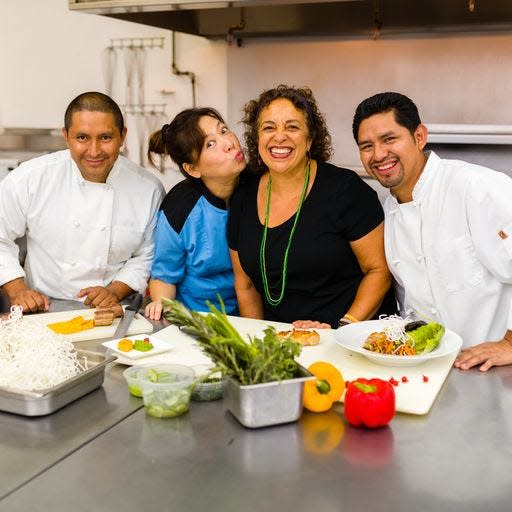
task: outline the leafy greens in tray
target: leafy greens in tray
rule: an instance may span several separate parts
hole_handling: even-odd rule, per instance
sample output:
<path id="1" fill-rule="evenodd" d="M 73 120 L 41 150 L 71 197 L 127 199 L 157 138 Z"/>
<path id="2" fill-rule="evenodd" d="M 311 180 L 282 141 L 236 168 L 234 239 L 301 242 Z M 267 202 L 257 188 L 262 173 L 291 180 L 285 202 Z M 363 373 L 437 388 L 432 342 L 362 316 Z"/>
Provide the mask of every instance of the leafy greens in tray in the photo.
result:
<path id="1" fill-rule="evenodd" d="M 249 337 L 246 341 L 229 321 L 226 315 L 224 307 L 221 301 L 221 310 L 207 301 L 210 312 L 206 314 L 188 310 L 180 301 L 162 298 L 163 316 L 172 323 L 180 327 L 182 331 L 192 336 L 196 339 L 204 353 L 209 356 L 223 374 L 237 379 L 243 385 L 248 385 L 290 379 L 296 377 L 298 368 L 295 358 L 300 354 L 301 348 L 299 344 L 288 339 L 281 341 L 278 337 L 273 327 L 265 328 L 263 340 L 257 337 Z"/>

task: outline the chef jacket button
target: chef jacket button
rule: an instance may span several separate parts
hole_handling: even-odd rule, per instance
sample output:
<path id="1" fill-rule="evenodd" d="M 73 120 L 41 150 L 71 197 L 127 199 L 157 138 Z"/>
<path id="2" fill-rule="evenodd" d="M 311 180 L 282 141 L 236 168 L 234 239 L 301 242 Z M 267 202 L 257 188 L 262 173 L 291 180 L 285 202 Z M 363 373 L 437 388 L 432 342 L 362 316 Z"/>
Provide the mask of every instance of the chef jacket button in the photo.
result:
<path id="1" fill-rule="evenodd" d="M 77 220 L 76 219 L 73 223 L 75 227 L 79 227 L 80 226 L 80 222 Z"/>
<path id="2" fill-rule="evenodd" d="M 436 315 L 437 313 L 437 309 L 435 308 L 433 308 L 430 310 L 431 314 Z"/>
<path id="3" fill-rule="evenodd" d="M 422 255 L 418 255 L 417 258 L 418 261 L 421 262 L 423 258 L 423 257 Z"/>
<path id="4" fill-rule="evenodd" d="M 105 227 L 104 225 L 100 227 L 101 232 L 102 231 L 105 231 L 106 227 L 106 225 Z"/>
<path id="5" fill-rule="evenodd" d="M 413 207 L 415 207 L 419 206 L 419 202 L 415 200 L 412 202 Z"/>
<path id="6" fill-rule="evenodd" d="M 392 264 L 396 266 L 397 265 L 398 265 L 400 261 L 399 259 L 396 259 L 392 261 Z"/>

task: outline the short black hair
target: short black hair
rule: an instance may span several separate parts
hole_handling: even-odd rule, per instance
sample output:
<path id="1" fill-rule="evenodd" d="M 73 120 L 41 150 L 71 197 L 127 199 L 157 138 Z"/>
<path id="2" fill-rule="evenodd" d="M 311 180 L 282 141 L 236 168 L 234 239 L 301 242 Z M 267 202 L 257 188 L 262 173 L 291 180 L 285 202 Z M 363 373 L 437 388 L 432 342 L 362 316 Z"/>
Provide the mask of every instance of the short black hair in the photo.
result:
<path id="1" fill-rule="evenodd" d="M 417 107 L 411 99 L 401 93 L 393 92 L 383 92 L 370 97 L 364 100 L 357 106 L 352 125 L 353 135 L 356 142 L 358 142 L 358 133 L 360 125 L 362 121 L 376 114 L 392 111 L 394 112 L 395 121 L 400 125 L 408 129 L 412 136 L 421 122 Z"/>
<path id="2" fill-rule="evenodd" d="M 72 100 L 65 111 L 64 120 L 64 126 L 66 131 L 68 131 L 72 123 L 72 117 L 75 112 L 80 112 L 84 111 L 108 113 L 112 114 L 114 118 L 114 122 L 121 135 L 124 130 L 124 119 L 120 108 L 114 100 L 105 94 L 94 91 L 90 91 L 81 94 Z"/>

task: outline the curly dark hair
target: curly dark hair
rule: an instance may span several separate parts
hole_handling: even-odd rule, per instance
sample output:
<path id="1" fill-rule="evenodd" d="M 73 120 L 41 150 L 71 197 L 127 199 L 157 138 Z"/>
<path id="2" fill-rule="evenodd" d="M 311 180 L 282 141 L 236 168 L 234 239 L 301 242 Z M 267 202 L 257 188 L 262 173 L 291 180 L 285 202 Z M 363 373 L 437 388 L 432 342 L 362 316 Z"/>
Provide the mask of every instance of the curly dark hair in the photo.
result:
<path id="1" fill-rule="evenodd" d="M 312 142 L 310 152 L 311 158 L 320 161 L 328 161 L 333 153 L 331 139 L 324 117 L 319 110 L 315 99 L 311 90 L 306 87 L 298 88 L 281 84 L 275 88 L 263 91 L 257 99 L 249 101 L 244 107 L 244 116 L 242 121 L 245 125 L 244 137 L 248 152 L 248 167 L 254 172 L 262 174 L 268 170 L 261 160 L 258 150 L 258 124 L 261 111 L 277 99 L 284 98 L 290 100 L 297 109 L 304 113 Z"/>

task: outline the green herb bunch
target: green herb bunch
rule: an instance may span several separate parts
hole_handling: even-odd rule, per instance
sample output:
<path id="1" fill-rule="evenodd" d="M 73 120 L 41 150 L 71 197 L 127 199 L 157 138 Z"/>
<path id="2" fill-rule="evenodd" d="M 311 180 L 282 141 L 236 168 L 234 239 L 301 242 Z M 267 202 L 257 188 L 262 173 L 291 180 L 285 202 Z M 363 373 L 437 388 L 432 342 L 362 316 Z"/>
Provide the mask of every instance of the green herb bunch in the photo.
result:
<path id="1" fill-rule="evenodd" d="M 257 337 L 250 337 L 246 342 L 228 319 L 221 300 L 221 310 L 207 301 L 210 313 L 204 314 L 188 310 L 180 301 L 162 298 L 163 316 L 170 322 L 180 327 L 182 331 L 196 338 L 204 353 L 209 356 L 223 374 L 235 378 L 243 385 L 255 384 L 290 379 L 296 376 L 298 367 L 295 359 L 300 353 L 301 348 L 299 344 L 288 339 L 281 341 L 273 327 L 265 328 L 263 340 Z"/>

